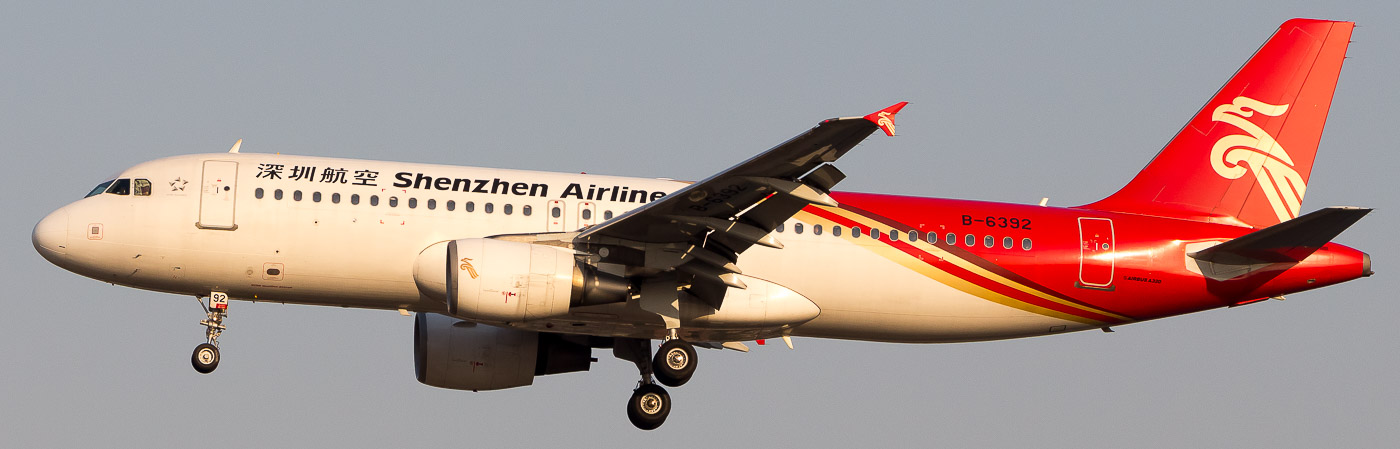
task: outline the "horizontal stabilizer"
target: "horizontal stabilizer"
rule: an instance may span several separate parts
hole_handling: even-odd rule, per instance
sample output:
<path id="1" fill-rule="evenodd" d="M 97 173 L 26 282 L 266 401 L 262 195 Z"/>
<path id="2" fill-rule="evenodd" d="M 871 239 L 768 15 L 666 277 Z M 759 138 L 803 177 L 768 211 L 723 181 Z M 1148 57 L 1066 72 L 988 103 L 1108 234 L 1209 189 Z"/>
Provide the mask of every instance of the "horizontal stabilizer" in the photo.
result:
<path id="1" fill-rule="evenodd" d="M 1299 262 L 1306 258 L 1369 213 L 1373 209 L 1353 207 L 1332 207 L 1322 209 L 1234 239 L 1192 254 L 1191 257 L 1201 261 L 1227 265 L 1248 265 L 1264 263 L 1282 263 Z"/>

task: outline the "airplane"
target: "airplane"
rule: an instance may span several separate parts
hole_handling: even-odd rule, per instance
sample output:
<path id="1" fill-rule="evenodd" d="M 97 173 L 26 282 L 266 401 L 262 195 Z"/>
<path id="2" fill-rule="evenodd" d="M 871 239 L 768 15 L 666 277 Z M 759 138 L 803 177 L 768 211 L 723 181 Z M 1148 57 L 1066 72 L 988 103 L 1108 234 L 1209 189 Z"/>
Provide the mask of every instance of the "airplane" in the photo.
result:
<path id="1" fill-rule="evenodd" d="M 134 165 L 38 221 L 31 238 L 38 253 L 56 266 L 103 282 L 197 298 L 204 311 L 205 338 L 190 359 L 200 374 L 216 370 L 230 300 L 381 309 L 414 315 L 414 369 L 418 382 L 447 389 L 482 391 L 531 385 L 536 376 L 587 371 L 598 348 L 635 364 L 640 377 L 626 405 L 630 423 L 647 431 L 663 425 L 673 404 L 664 387 L 683 386 L 697 372 L 697 348 L 749 351 L 746 343 L 800 337 L 912 343 L 967 342 L 1051 335 L 1112 327 L 1217 308 L 1240 306 L 1373 275 L 1369 254 L 1331 241 L 1371 209 L 1333 206 L 1305 213 L 1301 204 L 1353 27 L 1352 22 L 1289 19 L 1124 188 L 1101 200 L 1075 208 L 832 191 L 847 176 L 833 164 L 877 130 L 893 137 L 902 102 L 871 114 L 825 120 L 787 141 L 698 182 L 241 152 L 241 140 L 225 153 L 174 156 Z"/>

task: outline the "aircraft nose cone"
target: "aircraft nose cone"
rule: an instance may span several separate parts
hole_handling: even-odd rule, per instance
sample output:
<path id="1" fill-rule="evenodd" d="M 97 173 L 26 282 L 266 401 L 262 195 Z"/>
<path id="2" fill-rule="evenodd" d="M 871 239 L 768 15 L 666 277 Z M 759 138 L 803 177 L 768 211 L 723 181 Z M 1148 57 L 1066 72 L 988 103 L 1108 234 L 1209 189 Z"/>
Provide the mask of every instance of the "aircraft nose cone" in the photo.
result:
<path id="1" fill-rule="evenodd" d="M 68 234 L 69 214 L 66 208 L 60 208 L 40 220 L 33 230 L 32 241 L 35 248 L 45 259 L 55 262 L 55 258 L 66 255 L 68 244 Z"/>

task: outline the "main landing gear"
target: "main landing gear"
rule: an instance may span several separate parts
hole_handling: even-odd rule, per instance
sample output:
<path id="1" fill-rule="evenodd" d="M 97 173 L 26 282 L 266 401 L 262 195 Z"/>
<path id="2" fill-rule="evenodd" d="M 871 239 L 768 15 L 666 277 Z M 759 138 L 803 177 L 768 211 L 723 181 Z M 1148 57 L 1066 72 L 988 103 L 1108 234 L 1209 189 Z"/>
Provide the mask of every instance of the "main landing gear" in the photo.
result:
<path id="1" fill-rule="evenodd" d="M 661 386 L 651 383 L 640 383 L 629 399 L 627 413 L 629 419 L 633 425 L 642 430 L 653 430 L 662 425 L 669 414 L 671 407 L 671 400 L 669 394 Z"/>
<path id="2" fill-rule="evenodd" d="M 651 353 L 650 340 L 642 339 L 618 338 L 614 346 L 615 357 L 631 361 L 637 366 L 641 378 L 628 401 L 627 414 L 632 424 L 641 430 L 654 430 L 663 424 L 671 409 L 671 398 L 664 388 L 653 382 L 653 374 L 656 381 L 667 386 L 677 387 L 686 383 L 692 376 L 695 370 L 697 358 L 693 345 L 674 337 L 666 340 L 653 358 Z"/>
<path id="3" fill-rule="evenodd" d="M 206 313 L 206 318 L 199 323 L 206 327 L 206 342 L 196 346 L 191 358 L 192 367 L 199 373 L 208 374 L 217 368 L 220 358 L 217 339 L 226 328 L 222 323 L 227 314 L 227 307 L 228 297 L 226 293 L 218 292 L 212 292 L 210 298 L 209 305 L 205 306 L 203 300 L 199 303 Z"/>
<path id="4" fill-rule="evenodd" d="M 691 378 L 695 371 L 697 361 L 696 352 L 693 345 L 677 338 L 665 340 L 661 346 L 652 362 L 656 380 L 664 385 L 672 387 L 678 387 L 686 383 Z"/>

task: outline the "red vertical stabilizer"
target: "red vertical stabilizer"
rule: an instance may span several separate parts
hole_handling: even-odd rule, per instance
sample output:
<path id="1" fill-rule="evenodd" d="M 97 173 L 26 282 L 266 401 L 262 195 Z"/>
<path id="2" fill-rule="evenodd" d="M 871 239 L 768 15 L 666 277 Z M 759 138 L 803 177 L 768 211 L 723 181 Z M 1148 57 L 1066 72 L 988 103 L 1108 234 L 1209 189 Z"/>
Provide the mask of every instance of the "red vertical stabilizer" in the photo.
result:
<path id="1" fill-rule="evenodd" d="M 1294 19 L 1285 23 L 1135 178 L 1115 194 L 1084 208 L 1238 224 L 1260 228 L 1297 218 L 1353 26 L 1351 22 Z"/>

